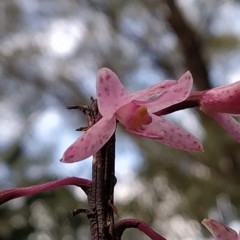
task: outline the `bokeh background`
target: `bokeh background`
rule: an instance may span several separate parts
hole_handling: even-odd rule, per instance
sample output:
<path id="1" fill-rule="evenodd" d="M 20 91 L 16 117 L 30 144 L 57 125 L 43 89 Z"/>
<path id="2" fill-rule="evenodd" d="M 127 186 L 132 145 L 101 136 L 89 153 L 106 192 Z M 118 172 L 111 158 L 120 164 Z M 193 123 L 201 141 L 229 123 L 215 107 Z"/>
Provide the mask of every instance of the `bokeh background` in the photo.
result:
<path id="1" fill-rule="evenodd" d="M 80 134 L 75 129 L 87 123 L 82 113 L 73 110 L 69 111 L 64 107 L 75 104 L 88 104 L 90 96 L 95 96 L 95 80 L 98 69 L 108 67 L 117 73 L 129 92 L 134 92 L 166 79 L 177 79 L 189 69 L 194 77 L 194 88 L 200 90 L 231 83 L 240 80 L 240 0 L 150 0 L 146 1 L 122 0 L 101 1 L 97 0 L 82 1 L 78 0 L 0 0 L 0 189 L 31 185 L 69 176 L 91 177 L 91 159 L 76 164 L 64 164 L 59 162 L 63 152 Z M 190 153 L 169 148 L 152 140 L 135 137 L 124 132 L 120 125 L 117 130 L 116 173 L 118 181 L 115 191 L 116 205 L 120 212 L 120 218 L 116 217 L 116 221 L 125 217 L 135 217 L 143 220 L 168 239 L 175 240 L 193 240 L 209 238 L 209 233 L 199 224 L 204 217 L 211 217 L 239 230 L 240 198 L 240 145 L 228 136 L 214 120 L 196 110 L 192 109 L 177 112 L 166 117 L 188 130 L 203 142 L 205 154 Z M 68 187 L 33 196 L 14 200 L 0 207 L 0 240 L 60 240 L 90 239 L 88 221 L 84 215 L 71 218 L 71 209 L 86 207 L 86 199 L 81 190 L 75 187 Z M 125 231 L 123 240 L 137 239 L 142 240 L 148 239 L 134 229 Z"/>

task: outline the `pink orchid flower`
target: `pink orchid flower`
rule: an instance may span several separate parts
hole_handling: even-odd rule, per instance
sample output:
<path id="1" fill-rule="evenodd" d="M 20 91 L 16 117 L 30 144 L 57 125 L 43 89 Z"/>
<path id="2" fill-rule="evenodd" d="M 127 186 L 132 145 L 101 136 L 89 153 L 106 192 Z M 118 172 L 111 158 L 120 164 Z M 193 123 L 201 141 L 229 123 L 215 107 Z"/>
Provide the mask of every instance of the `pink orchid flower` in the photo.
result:
<path id="1" fill-rule="evenodd" d="M 204 92 L 200 100 L 200 109 L 215 119 L 229 134 L 239 142 L 240 142 L 240 125 L 231 115 L 240 115 L 240 81 L 235 83 L 225 86 L 212 89 Z"/>
<path id="2" fill-rule="evenodd" d="M 237 232 L 230 228 L 212 219 L 204 219 L 202 222 L 202 223 L 211 233 L 215 239 L 216 240 L 240 240 L 240 237 L 238 233 L 237 235 Z"/>
<path id="3" fill-rule="evenodd" d="M 61 161 L 69 163 L 80 161 L 94 154 L 107 142 L 114 132 L 116 127 L 116 119 L 125 126 L 126 131 L 137 135 L 157 140 L 169 146 L 180 149 L 190 151 L 203 151 L 201 143 L 189 133 L 178 126 L 160 117 L 153 114 L 155 112 L 172 105 L 185 100 L 189 96 L 192 86 L 192 77 L 190 72 L 185 73 L 178 81 L 171 80 L 167 80 L 162 83 L 155 85 L 143 90 L 129 95 L 126 90 L 115 73 L 105 67 L 98 72 L 96 85 L 97 93 L 97 100 L 99 111 L 102 117 L 98 122 L 89 129 L 66 150 Z"/>

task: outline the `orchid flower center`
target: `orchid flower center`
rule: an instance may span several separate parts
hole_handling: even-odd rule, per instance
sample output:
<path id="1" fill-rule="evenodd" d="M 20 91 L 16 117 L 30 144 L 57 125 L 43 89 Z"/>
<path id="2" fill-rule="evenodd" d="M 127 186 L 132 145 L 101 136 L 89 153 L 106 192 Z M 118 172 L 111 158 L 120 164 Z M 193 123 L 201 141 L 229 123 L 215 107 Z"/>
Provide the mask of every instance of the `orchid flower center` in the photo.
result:
<path id="1" fill-rule="evenodd" d="M 146 125 L 151 123 L 152 122 L 152 118 L 151 117 L 148 113 L 147 108 L 143 106 L 139 106 L 133 114 L 132 118 L 130 120 L 127 125 L 128 125 L 129 128 L 141 128 L 142 125 Z"/>

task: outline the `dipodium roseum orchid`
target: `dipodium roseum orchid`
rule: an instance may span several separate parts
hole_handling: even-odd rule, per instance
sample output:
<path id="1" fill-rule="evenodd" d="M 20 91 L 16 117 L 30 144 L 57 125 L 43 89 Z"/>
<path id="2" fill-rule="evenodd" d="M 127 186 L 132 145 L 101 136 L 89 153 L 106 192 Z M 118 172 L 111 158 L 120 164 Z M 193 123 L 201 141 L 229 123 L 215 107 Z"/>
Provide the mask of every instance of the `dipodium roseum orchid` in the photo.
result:
<path id="1" fill-rule="evenodd" d="M 153 114 L 155 112 L 185 100 L 189 96 L 192 86 L 192 77 L 190 72 L 185 73 L 178 81 L 168 80 L 138 92 L 129 95 L 126 90 L 115 73 L 105 67 L 98 72 L 96 86 L 98 108 L 102 117 L 99 121 L 86 131 L 84 135 L 82 136 L 67 149 L 63 155 L 62 162 L 66 162 L 70 163 L 82 160 L 96 153 L 109 139 L 114 132 L 116 127 L 116 119 L 125 126 L 126 131 L 137 135 L 157 140 L 169 146 L 180 149 L 190 151 L 202 151 L 202 146 L 200 142 L 188 132 L 176 125 L 160 117 Z"/>
<path id="2" fill-rule="evenodd" d="M 216 240 L 239 240 L 240 238 L 239 234 L 237 234 L 237 232 L 230 228 L 212 219 L 204 219 L 202 222 L 202 223 L 211 233 L 215 239 Z"/>
<path id="3" fill-rule="evenodd" d="M 206 91 L 202 95 L 200 101 L 200 109 L 215 119 L 229 134 L 239 142 L 240 142 L 240 124 L 230 115 L 240 115 L 240 81 L 226 86 L 216 88 Z"/>

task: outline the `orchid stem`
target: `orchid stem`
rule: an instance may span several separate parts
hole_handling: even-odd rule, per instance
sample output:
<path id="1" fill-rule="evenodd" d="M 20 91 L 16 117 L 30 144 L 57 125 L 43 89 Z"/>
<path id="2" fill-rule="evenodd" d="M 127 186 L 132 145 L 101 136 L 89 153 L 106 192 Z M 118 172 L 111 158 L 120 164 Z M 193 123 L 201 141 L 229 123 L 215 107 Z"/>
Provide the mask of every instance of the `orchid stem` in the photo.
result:
<path id="1" fill-rule="evenodd" d="M 114 187 L 116 183 L 115 170 L 115 133 L 106 144 L 94 155 L 92 167 L 92 183 L 90 191 L 88 195 L 89 210 L 85 211 L 90 221 L 91 235 L 92 240 L 115 240 L 114 231 L 114 209 L 111 207 L 114 206 Z M 87 117 L 88 125 L 91 126 L 97 122 L 98 118 L 98 111 L 97 104 L 96 100 L 91 99 L 92 103 L 88 106 L 82 108 L 80 107 L 74 107 L 74 109 L 78 109 L 82 110 Z"/>

